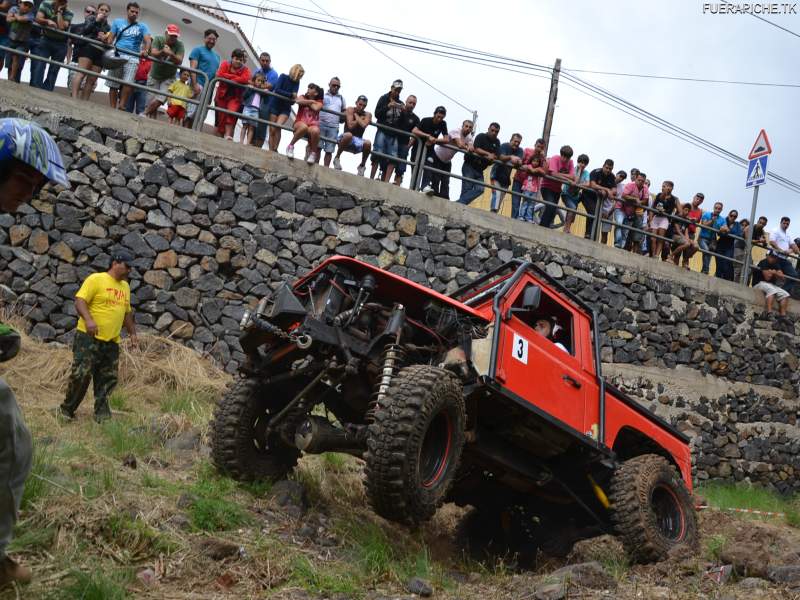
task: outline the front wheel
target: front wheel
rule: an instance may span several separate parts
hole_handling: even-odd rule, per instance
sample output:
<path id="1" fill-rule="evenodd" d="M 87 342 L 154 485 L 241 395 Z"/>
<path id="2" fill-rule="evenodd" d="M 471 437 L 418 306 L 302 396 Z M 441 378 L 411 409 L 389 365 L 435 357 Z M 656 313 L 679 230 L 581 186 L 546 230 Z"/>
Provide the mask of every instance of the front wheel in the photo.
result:
<path id="1" fill-rule="evenodd" d="M 216 468 L 239 481 L 266 480 L 274 481 L 284 478 L 296 465 L 300 452 L 297 448 L 287 445 L 276 432 L 266 436 L 267 427 L 272 417 L 284 408 L 302 386 L 302 382 L 295 384 L 264 386 L 258 380 L 240 379 L 232 384 L 218 403 L 210 425 L 211 456 Z"/>
<path id="2" fill-rule="evenodd" d="M 648 454 L 628 459 L 616 471 L 612 480 L 610 497 L 613 522 L 617 533 L 630 558 L 635 562 L 646 563 L 665 559 L 672 548 L 681 545 L 696 547 L 698 540 L 698 530 L 695 510 L 688 491 L 676 470 L 663 456 Z"/>
<path id="3" fill-rule="evenodd" d="M 394 377 L 381 404 L 375 412 L 375 418 L 368 430 L 366 460 L 366 490 L 372 506 L 376 513 L 390 520 L 414 525 L 429 520 L 442 503 L 454 480 L 464 445 L 465 411 L 462 386 L 451 372 L 430 366 L 418 365 L 404 368 Z"/>

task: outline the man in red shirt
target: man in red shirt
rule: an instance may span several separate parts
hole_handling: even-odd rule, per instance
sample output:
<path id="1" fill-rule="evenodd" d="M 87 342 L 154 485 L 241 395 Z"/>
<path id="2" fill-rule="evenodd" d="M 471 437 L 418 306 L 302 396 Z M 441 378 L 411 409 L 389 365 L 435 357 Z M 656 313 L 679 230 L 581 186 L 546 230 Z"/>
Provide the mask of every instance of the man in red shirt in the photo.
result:
<path id="1" fill-rule="evenodd" d="M 542 199 L 546 202 L 544 210 L 539 225 L 550 228 L 556 214 L 563 183 L 571 184 L 575 182 L 574 165 L 572 160 L 573 150 L 570 146 L 566 145 L 561 147 L 559 155 L 555 155 L 549 158 L 547 164 L 547 176 L 542 179 L 541 190 Z"/>

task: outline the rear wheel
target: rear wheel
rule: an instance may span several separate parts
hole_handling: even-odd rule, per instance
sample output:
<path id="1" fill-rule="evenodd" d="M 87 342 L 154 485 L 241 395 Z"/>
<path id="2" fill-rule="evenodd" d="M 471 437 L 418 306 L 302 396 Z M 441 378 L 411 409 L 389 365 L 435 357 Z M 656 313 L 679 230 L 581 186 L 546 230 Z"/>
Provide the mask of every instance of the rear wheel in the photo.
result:
<path id="1" fill-rule="evenodd" d="M 672 548 L 681 545 L 696 547 L 698 540 L 696 515 L 689 493 L 675 468 L 661 455 L 647 454 L 625 461 L 617 470 L 612 480 L 610 497 L 612 516 L 616 531 L 628 554 L 634 562 L 651 562 L 665 559 Z"/>
<path id="2" fill-rule="evenodd" d="M 240 379 L 230 386 L 218 403 L 211 424 L 211 457 L 216 467 L 221 471 L 240 481 L 263 480 L 276 480 L 284 478 L 295 466 L 300 455 L 299 449 L 285 443 L 277 433 L 266 436 L 266 430 L 271 418 L 291 400 L 296 392 L 293 388 L 298 386 L 265 386 L 256 380 Z"/>
<path id="3" fill-rule="evenodd" d="M 366 460 L 366 487 L 368 496 L 375 512 L 387 519 L 408 524 L 416 524 L 430 519 L 443 501 L 454 479 L 464 445 L 465 410 L 461 383 L 449 371 L 429 366 L 418 365 L 404 368 L 395 376 L 375 414 L 375 418 L 368 430 Z"/>

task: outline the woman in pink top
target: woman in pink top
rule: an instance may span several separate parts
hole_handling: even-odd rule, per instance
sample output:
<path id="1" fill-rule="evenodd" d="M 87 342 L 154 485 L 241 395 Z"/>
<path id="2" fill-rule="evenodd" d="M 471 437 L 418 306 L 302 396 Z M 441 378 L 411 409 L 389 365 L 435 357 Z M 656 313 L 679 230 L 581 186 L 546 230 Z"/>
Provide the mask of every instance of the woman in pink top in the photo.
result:
<path id="1" fill-rule="evenodd" d="M 559 155 L 550 157 L 547 162 L 547 177 L 543 178 L 541 186 L 542 199 L 547 202 L 540 221 L 540 225 L 550 228 L 556 214 L 563 183 L 573 184 L 575 180 L 574 171 L 574 165 L 572 160 L 573 150 L 570 146 L 566 145 L 561 147 Z"/>
<path id="2" fill-rule="evenodd" d="M 292 140 L 286 149 L 286 157 L 294 158 L 294 144 L 303 137 L 308 137 L 309 152 L 306 161 L 310 164 L 315 164 L 319 150 L 318 146 L 320 137 L 319 120 L 319 114 L 323 104 L 324 90 L 319 86 L 310 82 L 306 94 L 297 97 L 296 102 L 299 106 L 293 129 L 294 133 Z"/>

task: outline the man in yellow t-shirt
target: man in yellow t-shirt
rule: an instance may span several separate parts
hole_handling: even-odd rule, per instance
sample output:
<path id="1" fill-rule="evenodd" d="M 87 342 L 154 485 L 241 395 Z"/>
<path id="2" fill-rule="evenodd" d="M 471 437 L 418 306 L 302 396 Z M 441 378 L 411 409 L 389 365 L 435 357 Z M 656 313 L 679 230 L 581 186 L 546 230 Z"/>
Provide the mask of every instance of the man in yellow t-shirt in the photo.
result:
<path id="1" fill-rule="evenodd" d="M 95 421 L 101 422 L 111 417 L 108 398 L 117 383 L 120 334 L 123 324 L 134 344 L 137 340 L 133 315 L 130 304 L 130 290 L 127 280 L 133 255 L 122 248 L 112 253 L 111 266 L 106 272 L 95 273 L 86 278 L 76 294 L 75 307 L 80 316 L 73 344 L 73 363 L 65 399 L 58 409 L 62 417 L 72 419 L 92 380 L 95 398 L 94 415 Z"/>

